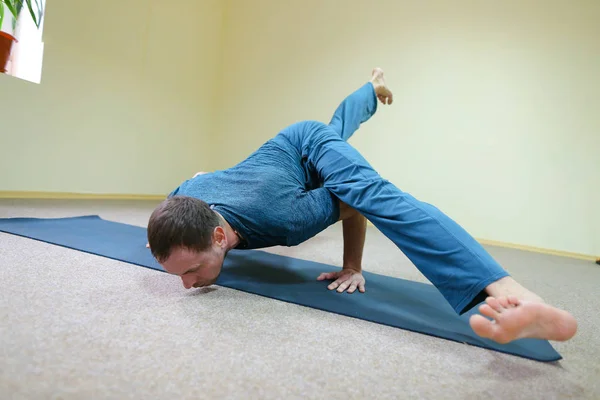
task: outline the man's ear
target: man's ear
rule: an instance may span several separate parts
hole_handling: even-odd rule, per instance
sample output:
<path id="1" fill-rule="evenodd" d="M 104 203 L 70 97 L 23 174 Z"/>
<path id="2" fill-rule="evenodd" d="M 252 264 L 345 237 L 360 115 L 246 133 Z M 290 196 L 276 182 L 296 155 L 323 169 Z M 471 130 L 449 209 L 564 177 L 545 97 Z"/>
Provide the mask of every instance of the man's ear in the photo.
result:
<path id="1" fill-rule="evenodd" d="M 214 231 L 213 232 L 213 242 L 217 244 L 218 246 L 222 246 L 226 240 L 226 236 L 225 231 L 223 227 L 219 225 L 219 226 L 215 227 Z"/>

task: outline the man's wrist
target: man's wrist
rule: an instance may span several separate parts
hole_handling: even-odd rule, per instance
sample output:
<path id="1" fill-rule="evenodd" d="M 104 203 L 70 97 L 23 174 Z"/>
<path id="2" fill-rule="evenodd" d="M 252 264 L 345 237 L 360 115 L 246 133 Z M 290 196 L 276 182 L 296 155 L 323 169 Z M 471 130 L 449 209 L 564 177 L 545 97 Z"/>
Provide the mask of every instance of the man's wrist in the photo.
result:
<path id="1" fill-rule="evenodd" d="M 343 270 L 351 270 L 357 272 L 362 272 L 362 269 L 360 265 L 346 264 L 343 265 Z"/>

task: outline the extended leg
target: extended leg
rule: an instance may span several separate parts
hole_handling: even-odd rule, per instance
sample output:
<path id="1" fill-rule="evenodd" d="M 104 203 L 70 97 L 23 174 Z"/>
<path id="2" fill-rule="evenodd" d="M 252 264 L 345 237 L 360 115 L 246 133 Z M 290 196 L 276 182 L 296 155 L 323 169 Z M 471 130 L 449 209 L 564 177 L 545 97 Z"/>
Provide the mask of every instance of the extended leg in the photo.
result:
<path id="1" fill-rule="evenodd" d="M 490 295 L 486 304 L 480 307 L 482 314 L 494 320 L 494 323 L 480 315 L 471 316 L 470 324 L 478 335 L 503 343 L 522 338 L 537 338 L 551 340 L 568 340 L 576 333 L 577 324 L 573 316 L 567 312 L 543 303 L 541 299 L 518 284 L 464 229 L 434 206 L 420 201 L 402 191 L 379 175 L 356 150 L 326 126 L 314 133 L 306 145 L 310 160 L 324 179 L 324 186 L 344 202 L 360 212 L 401 249 L 415 265 L 437 288 L 457 313 L 463 313 Z"/>
<path id="2" fill-rule="evenodd" d="M 483 248 L 479 243 L 454 221 L 434 206 L 420 201 L 381 177 L 353 147 L 344 141 L 328 127 L 323 127 L 309 138 L 306 145 L 309 162 L 314 165 L 326 188 L 342 201 L 361 213 L 401 249 L 414 264 L 438 289 L 457 312 L 462 313 L 476 302 L 485 300 L 484 290 L 489 284 L 509 275 Z"/>

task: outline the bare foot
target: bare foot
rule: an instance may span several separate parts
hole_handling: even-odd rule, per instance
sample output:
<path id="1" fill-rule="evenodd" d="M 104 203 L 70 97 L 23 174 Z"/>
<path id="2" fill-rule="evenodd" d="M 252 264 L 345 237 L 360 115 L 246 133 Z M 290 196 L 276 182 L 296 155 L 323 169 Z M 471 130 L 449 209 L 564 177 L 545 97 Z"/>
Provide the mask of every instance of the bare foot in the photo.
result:
<path id="1" fill-rule="evenodd" d="M 473 315 L 470 319 L 470 324 L 475 333 L 482 337 L 488 338 L 502 344 L 523 338 L 532 338 L 559 341 L 566 341 L 573 337 L 577 330 L 577 323 L 573 316 L 566 312 L 541 302 L 522 301 L 514 296 L 489 297 L 485 300 L 487 304 L 481 305 L 479 309 L 482 314 L 493 319 L 492 321 L 480 315 Z"/>
<path id="2" fill-rule="evenodd" d="M 383 75 L 385 74 L 381 68 L 375 68 L 372 72 L 371 84 L 373 84 L 375 92 L 379 100 L 384 104 L 392 104 L 393 100 L 393 94 L 386 85 Z"/>
<path id="3" fill-rule="evenodd" d="M 492 283 L 486 287 L 486 291 L 489 296 L 499 298 L 513 296 L 523 301 L 532 302 L 544 303 L 544 301 L 541 297 L 527 289 L 520 284 L 513 278 L 510 276 L 506 276 Z"/>

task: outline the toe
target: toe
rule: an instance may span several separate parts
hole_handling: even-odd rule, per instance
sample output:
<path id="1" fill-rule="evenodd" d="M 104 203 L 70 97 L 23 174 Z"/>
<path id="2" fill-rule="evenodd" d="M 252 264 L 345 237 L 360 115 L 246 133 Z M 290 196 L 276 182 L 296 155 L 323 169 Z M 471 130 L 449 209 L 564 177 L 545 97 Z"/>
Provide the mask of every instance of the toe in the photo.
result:
<path id="1" fill-rule="evenodd" d="M 504 309 L 498 300 L 499 299 L 497 299 L 493 297 L 489 297 L 486 299 L 486 303 L 492 308 L 499 313 L 501 313 L 503 310 Z"/>
<path id="2" fill-rule="evenodd" d="M 497 299 L 500 304 L 503 308 L 508 308 L 509 306 L 509 301 L 507 297 L 500 297 Z"/>
<path id="3" fill-rule="evenodd" d="M 479 306 L 479 310 L 481 314 L 491 318 L 495 319 L 498 317 L 499 313 L 494 310 L 493 308 L 486 304 Z"/>
<path id="4" fill-rule="evenodd" d="M 496 326 L 490 321 L 484 317 L 480 315 L 472 315 L 469 320 L 471 327 L 476 334 L 482 337 L 489 338 L 493 337 L 495 332 Z"/>
<path id="5" fill-rule="evenodd" d="M 508 301 L 510 305 L 514 307 L 519 305 L 520 304 L 520 300 L 515 296 L 508 296 Z"/>

